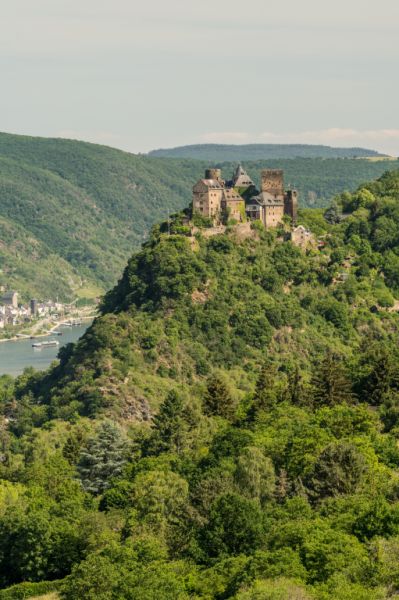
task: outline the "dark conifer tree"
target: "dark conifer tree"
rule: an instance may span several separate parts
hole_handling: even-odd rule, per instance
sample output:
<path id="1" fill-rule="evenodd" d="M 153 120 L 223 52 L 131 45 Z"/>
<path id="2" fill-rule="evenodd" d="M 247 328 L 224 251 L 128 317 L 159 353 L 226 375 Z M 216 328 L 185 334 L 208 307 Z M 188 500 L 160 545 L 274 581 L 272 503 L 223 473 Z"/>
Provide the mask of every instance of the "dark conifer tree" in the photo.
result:
<path id="1" fill-rule="evenodd" d="M 298 366 L 296 366 L 294 370 L 289 373 L 288 377 L 287 394 L 287 398 L 289 402 L 297 406 L 303 406 L 308 405 L 311 399 L 309 391 L 305 387 L 302 375 Z"/>
<path id="2" fill-rule="evenodd" d="M 317 499 L 351 493 L 354 493 L 363 475 L 367 471 L 366 461 L 364 457 L 353 444 L 343 442 L 338 443 L 331 443 L 325 448 L 318 458 L 315 464 L 313 473 L 309 476 L 307 484 L 312 498 Z"/>
<path id="3" fill-rule="evenodd" d="M 311 383 L 312 393 L 312 399 L 315 406 L 331 406 L 342 403 L 348 403 L 353 401 L 355 397 L 352 389 L 352 385 L 341 359 L 331 351 L 329 349 L 317 367 L 313 375 Z"/>
<path id="4" fill-rule="evenodd" d="M 252 404 L 248 412 L 248 420 L 251 421 L 255 420 L 260 410 L 261 411 L 266 411 L 271 409 L 276 405 L 277 399 L 277 394 L 275 385 L 277 372 L 275 365 L 268 361 L 262 367 L 258 377 L 254 394 Z"/>
<path id="5" fill-rule="evenodd" d="M 184 405 L 181 397 L 175 390 L 171 390 L 161 406 L 158 414 L 154 417 L 153 424 L 153 432 L 147 444 L 146 453 L 151 454 L 158 454 L 162 452 L 173 451 L 179 453 L 183 447 L 184 432 L 186 428 L 186 424 L 183 415 Z"/>
<path id="6" fill-rule="evenodd" d="M 234 416 L 236 406 L 229 389 L 224 380 L 219 375 L 213 375 L 208 378 L 207 389 L 204 398 L 203 404 L 205 413 L 209 415 L 217 415 L 229 419 Z"/>
<path id="7" fill-rule="evenodd" d="M 392 390 L 397 390 L 399 386 L 399 372 L 395 358 L 387 348 L 379 348 L 377 354 L 372 357 L 371 362 L 372 364 L 370 373 L 365 379 L 363 386 L 362 395 L 365 401 L 372 405 L 379 406 L 385 402 L 389 403 Z"/>
<path id="8" fill-rule="evenodd" d="M 63 448 L 62 453 L 65 459 L 71 464 L 75 464 L 79 461 L 80 454 L 82 447 L 86 441 L 87 435 L 83 429 L 77 427 L 71 434 L 67 439 Z"/>

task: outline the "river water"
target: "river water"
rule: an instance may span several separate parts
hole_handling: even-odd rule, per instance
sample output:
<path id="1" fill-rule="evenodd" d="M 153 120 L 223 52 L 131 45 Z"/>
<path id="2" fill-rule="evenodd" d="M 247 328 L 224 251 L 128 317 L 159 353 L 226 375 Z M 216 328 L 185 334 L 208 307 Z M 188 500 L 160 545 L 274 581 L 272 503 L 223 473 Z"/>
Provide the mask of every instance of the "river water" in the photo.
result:
<path id="1" fill-rule="evenodd" d="M 21 374 L 26 367 L 33 367 L 38 370 L 46 369 L 56 358 L 60 347 L 70 342 L 76 342 L 83 334 L 91 322 L 86 322 L 80 326 L 68 327 L 59 326 L 58 330 L 62 332 L 62 336 L 56 336 L 52 335 L 34 340 L 30 339 L 26 339 L 14 341 L 0 342 L 0 375 L 9 374 L 15 376 Z M 59 341 L 59 346 L 40 349 L 32 348 L 32 343 L 36 341 L 55 340 Z"/>

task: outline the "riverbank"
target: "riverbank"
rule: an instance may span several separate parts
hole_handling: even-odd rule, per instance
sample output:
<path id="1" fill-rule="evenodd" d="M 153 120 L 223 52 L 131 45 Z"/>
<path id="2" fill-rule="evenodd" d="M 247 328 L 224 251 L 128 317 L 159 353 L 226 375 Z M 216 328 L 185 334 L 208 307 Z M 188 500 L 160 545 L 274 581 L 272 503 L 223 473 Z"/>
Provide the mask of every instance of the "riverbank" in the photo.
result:
<path id="1" fill-rule="evenodd" d="M 36 348 L 32 346 L 33 339 L 22 338 L 7 344 L 0 344 L 0 376 L 5 375 L 9 375 L 15 377 L 21 374 L 27 368 L 32 368 L 39 371 L 47 369 L 55 361 L 57 361 L 58 354 L 61 348 L 71 343 L 76 343 L 84 334 L 86 330 L 91 324 L 88 320 L 82 321 L 82 325 L 70 327 L 59 326 L 62 331 L 62 336 L 56 338 L 60 345 Z"/>
<path id="2" fill-rule="evenodd" d="M 1 338 L 0 343 L 9 342 L 21 341 L 25 341 L 28 339 L 34 339 L 46 337 L 52 335 L 54 331 L 67 322 L 64 316 L 63 318 L 55 321 L 43 320 L 43 322 L 39 322 L 39 324 L 43 326 L 50 322 L 52 325 L 50 329 L 44 332 L 39 333 L 35 333 L 38 323 L 36 323 L 34 328 L 27 330 L 27 333 L 16 335 L 10 338 Z M 90 314 L 82 313 L 71 318 L 73 320 L 77 319 L 84 322 L 91 321 L 98 315 L 96 314 Z"/>

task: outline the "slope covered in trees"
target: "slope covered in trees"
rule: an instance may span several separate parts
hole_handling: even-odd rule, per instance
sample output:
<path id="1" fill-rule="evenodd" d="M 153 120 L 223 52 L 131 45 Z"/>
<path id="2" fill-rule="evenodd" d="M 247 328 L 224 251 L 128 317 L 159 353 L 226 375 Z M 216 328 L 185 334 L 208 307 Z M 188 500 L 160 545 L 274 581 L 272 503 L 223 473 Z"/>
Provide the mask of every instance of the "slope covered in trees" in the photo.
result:
<path id="1" fill-rule="evenodd" d="M 130 154 L 111 148 L 71 140 L 36 138 L 0 133 L 0 284 L 21 291 L 24 296 L 72 298 L 79 288 L 108 289 L 116 282 L 118 275 L 134 249 L 138 248 L 154 223 L 165 218 L 168 213 L 184 207 L 190 202 L 192 185 L 201 175 L 208 163 L 191 160 L 154 158 Z M 395 168 L 396 162 L 371 162 L 367 160 L 341 160 L 302 159 L 261 161 L 246 164 L 252 176 L 258 181 L 260 169 L 267 166 L 284 168 L 287 182 L 299 188 L 302 206 L 322 206 L 337 193 L 354 189 L 363 181 L 380 175 L 387 168 Z M 223 167 L 226 177 L 230 176 L 236 164 L 227 162 Z"/>
<path id="2" fill-rule="evenodd" d="M 399 367 L 397 298 L 399 291 L 399 173 L 387 174 L 378 181 L 339 197 L 324 218 L 322 210 L 304 210 L 300 218 L 325 242 L 321 250 L 303 252 L 284 239 L 284 231 L 269 232 L 256 223 L 249 238 L 241 239 L 234 228 L 219 236 L 190 238 L 178 214 L 173 220 L 170 236 L 165 224 L 155 227 L 148 242 L 131 259 L 118 285 L 104 297 L 101 315 L 78 344 L 61 351 L 60 363 L 43 375 L 27 372 L 16 380 L 0 378 L 1 410 L 5 421 L 1 430 L 0 541 L 0 582 L 3 587 L 17 585 L 3 595 L 36 589 L 56 590 L 64 600 L 189 600 L 383 600 L 397 598 L 399 587 L 397 559 L 399 552 Z"/>
<path id="3" fill-rule="evenodd" d="M 184 158 L 206 160 L 211 160 L 220 162 L 229 161 L 245 161 L 273 159 L 318 158 L 346 158 L 379 157 L 384 156 L 373 150 L 355 147 L 351 148 L 343 148 L 320 145 L 298 144 L 197 144 L 165 149 L 159 149 L 149 152 L 149 156 Z"/>

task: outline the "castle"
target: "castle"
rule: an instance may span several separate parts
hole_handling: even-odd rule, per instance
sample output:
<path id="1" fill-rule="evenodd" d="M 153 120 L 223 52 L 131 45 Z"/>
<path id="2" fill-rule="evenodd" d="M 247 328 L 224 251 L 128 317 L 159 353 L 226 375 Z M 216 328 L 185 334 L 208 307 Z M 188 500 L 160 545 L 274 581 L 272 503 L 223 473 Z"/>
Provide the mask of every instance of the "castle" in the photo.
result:
<path id="1" fill-rule="evenodd" d="M 199 180 L 193 187 L 192 211 L 211 219 L 214 223 L 218 223 L 225 219 L 233 220 L 240 222 L 247 220 L 260 220 L 266 228 L 276 228 L 283 220 L 284 215 L 290 216 L 293 224 L 296 223 L 297 216 L 298 196 L 296 190 L 284 190 L 283 170 L 267 169 L 261 171 L 261 191 L 257 190 L 254 183 L 240 164 L 236 170 L 231 181 L 223 181 L 220 169 L 212 168 L 206 170 L 204 178 Z"/>

